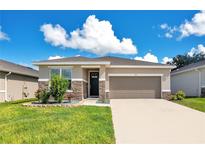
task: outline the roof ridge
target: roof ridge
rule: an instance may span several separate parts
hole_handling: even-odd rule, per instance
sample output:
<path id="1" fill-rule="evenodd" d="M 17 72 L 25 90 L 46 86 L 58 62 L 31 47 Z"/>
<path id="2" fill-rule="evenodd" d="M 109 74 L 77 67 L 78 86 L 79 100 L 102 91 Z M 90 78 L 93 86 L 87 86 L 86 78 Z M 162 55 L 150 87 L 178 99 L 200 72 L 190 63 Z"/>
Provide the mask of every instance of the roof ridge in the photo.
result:
<path id="1" fill-rule="evenodd" d="M 137 60 L 123 57 L 107 56 L 102 56 L 104 57 L 98 57 L 99 59 L 102 58 L 107 58 L 105 57 L 111 58 L 115 58 L 129 61 L 142 62 L 151 64 L 155 64 L 166 65 L 170 65 L 168 64 L 164 64 L 157 62 L 158 63 L 147 61 L 141 60 Z"/>

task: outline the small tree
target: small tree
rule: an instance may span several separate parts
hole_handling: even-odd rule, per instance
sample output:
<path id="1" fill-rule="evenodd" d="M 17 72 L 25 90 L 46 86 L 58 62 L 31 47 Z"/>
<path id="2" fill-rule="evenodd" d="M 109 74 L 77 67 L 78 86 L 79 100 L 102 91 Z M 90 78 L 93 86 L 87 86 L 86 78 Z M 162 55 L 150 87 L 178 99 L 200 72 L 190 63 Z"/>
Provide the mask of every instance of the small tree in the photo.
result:
<path id="1" fill-rule="evenodd" d="M 52 75 L 50 89 L 50 93 L 58 103 L 61 103 L 63 99 L 63 98 L 68 86 L 68 83 L 69 81 L 58 75 L 54 75 L 53 77 Z"/>

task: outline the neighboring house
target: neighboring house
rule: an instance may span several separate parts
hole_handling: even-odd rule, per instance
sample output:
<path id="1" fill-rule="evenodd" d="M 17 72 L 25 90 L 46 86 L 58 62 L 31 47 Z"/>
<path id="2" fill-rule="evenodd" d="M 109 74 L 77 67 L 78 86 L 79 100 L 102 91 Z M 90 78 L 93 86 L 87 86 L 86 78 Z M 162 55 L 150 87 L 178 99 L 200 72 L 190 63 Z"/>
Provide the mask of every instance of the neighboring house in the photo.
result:
<path id="1" fill-rule="evenodd" d="M 44 88 L 49 86 L 49 81 L 53 73 L 54 74 L 58 74 L 66 78 L 71 82 L 68 86 L 67 94 L 72 93 L 75 100 L 81 100 L 85 98 L 92 97 L 99 97 L 100 99 L 111 98 L 111 99 L 116 98 L 165 98 L 170 95 L 170 72 L 173 66 L 162 64 L 122 58 L 112 57 L 89 58 L 85 57 L 70 57 L 60 59 L 40 61 L 35 62 L 32 64 L 39 66 L 39 87 Z"/>
<path id="2" fill-rule="evenodd" d="M 179 90 L 183 90 L 186 94 L 188 96 L 205 96 L 205 60 L 202 61 L 188 65 L 178 69 L 171 72 L 171 89 L 173 94 L 177 92 Z"/>
<path id="3" fill-rule="evenodd" d="M 0 61 L 0 102 L 14 100 L 27 98 L 31 98 L 35 97 L 34 95 L 35 91 L 38 89 L 38 71 L 34 70 L 34 69 L 16 64 L 7 61 L 1 60 Z"/>

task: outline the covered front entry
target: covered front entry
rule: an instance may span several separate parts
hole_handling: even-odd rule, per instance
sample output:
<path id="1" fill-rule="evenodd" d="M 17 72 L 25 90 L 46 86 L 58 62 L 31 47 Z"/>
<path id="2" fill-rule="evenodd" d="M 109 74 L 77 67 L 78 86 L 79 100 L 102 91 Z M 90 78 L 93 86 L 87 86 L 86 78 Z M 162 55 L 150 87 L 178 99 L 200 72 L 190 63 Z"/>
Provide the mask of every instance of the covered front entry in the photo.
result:
<path id="1" fill-rule="evenodd" d="M 159 76 L 110 76 L 109 80 L 110 88 L 109 86 L 110 92 L 110 97 L 111 99 L 122 98 L 161 98 L 161 77 Z"/>

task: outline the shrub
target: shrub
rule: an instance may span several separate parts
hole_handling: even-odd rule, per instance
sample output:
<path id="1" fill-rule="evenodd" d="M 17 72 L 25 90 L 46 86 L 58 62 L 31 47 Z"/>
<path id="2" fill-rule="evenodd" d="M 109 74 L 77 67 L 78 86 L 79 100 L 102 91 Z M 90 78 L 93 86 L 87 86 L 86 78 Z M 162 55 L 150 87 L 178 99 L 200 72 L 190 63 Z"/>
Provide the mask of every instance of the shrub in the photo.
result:
<path id="1" fill-rule="evenodd" d="M 177 99 L 176 95 L 171 95 L 171 100 L 177 100 Z"/>
<path id="2" fill-rule="evenodd" d="M 183 100 L 186 96 L 184 92 L 185 91 L 179 90 L 176 94 L 177 101 L 178 100 Z"/>
<path id="3" fill-rule="evenodd" d="M 61 103 L 63 99 L 63 97 L 67 89 L 68 85 L 68 83 L 69 81 L 58 75 L 53 75 L 55 76 L 52 76 L 51 80 L 50 89 L 50 93 L 58 103 Z"/>
<path id="4" fill-rule="evenodd" d="M 40 93 L 39 97 L 41 102 L 44 103 L 48 103 L 48 101 L 50 96 L 50 92 L 46 89 L 44 89 L 40 91 Z"/>

